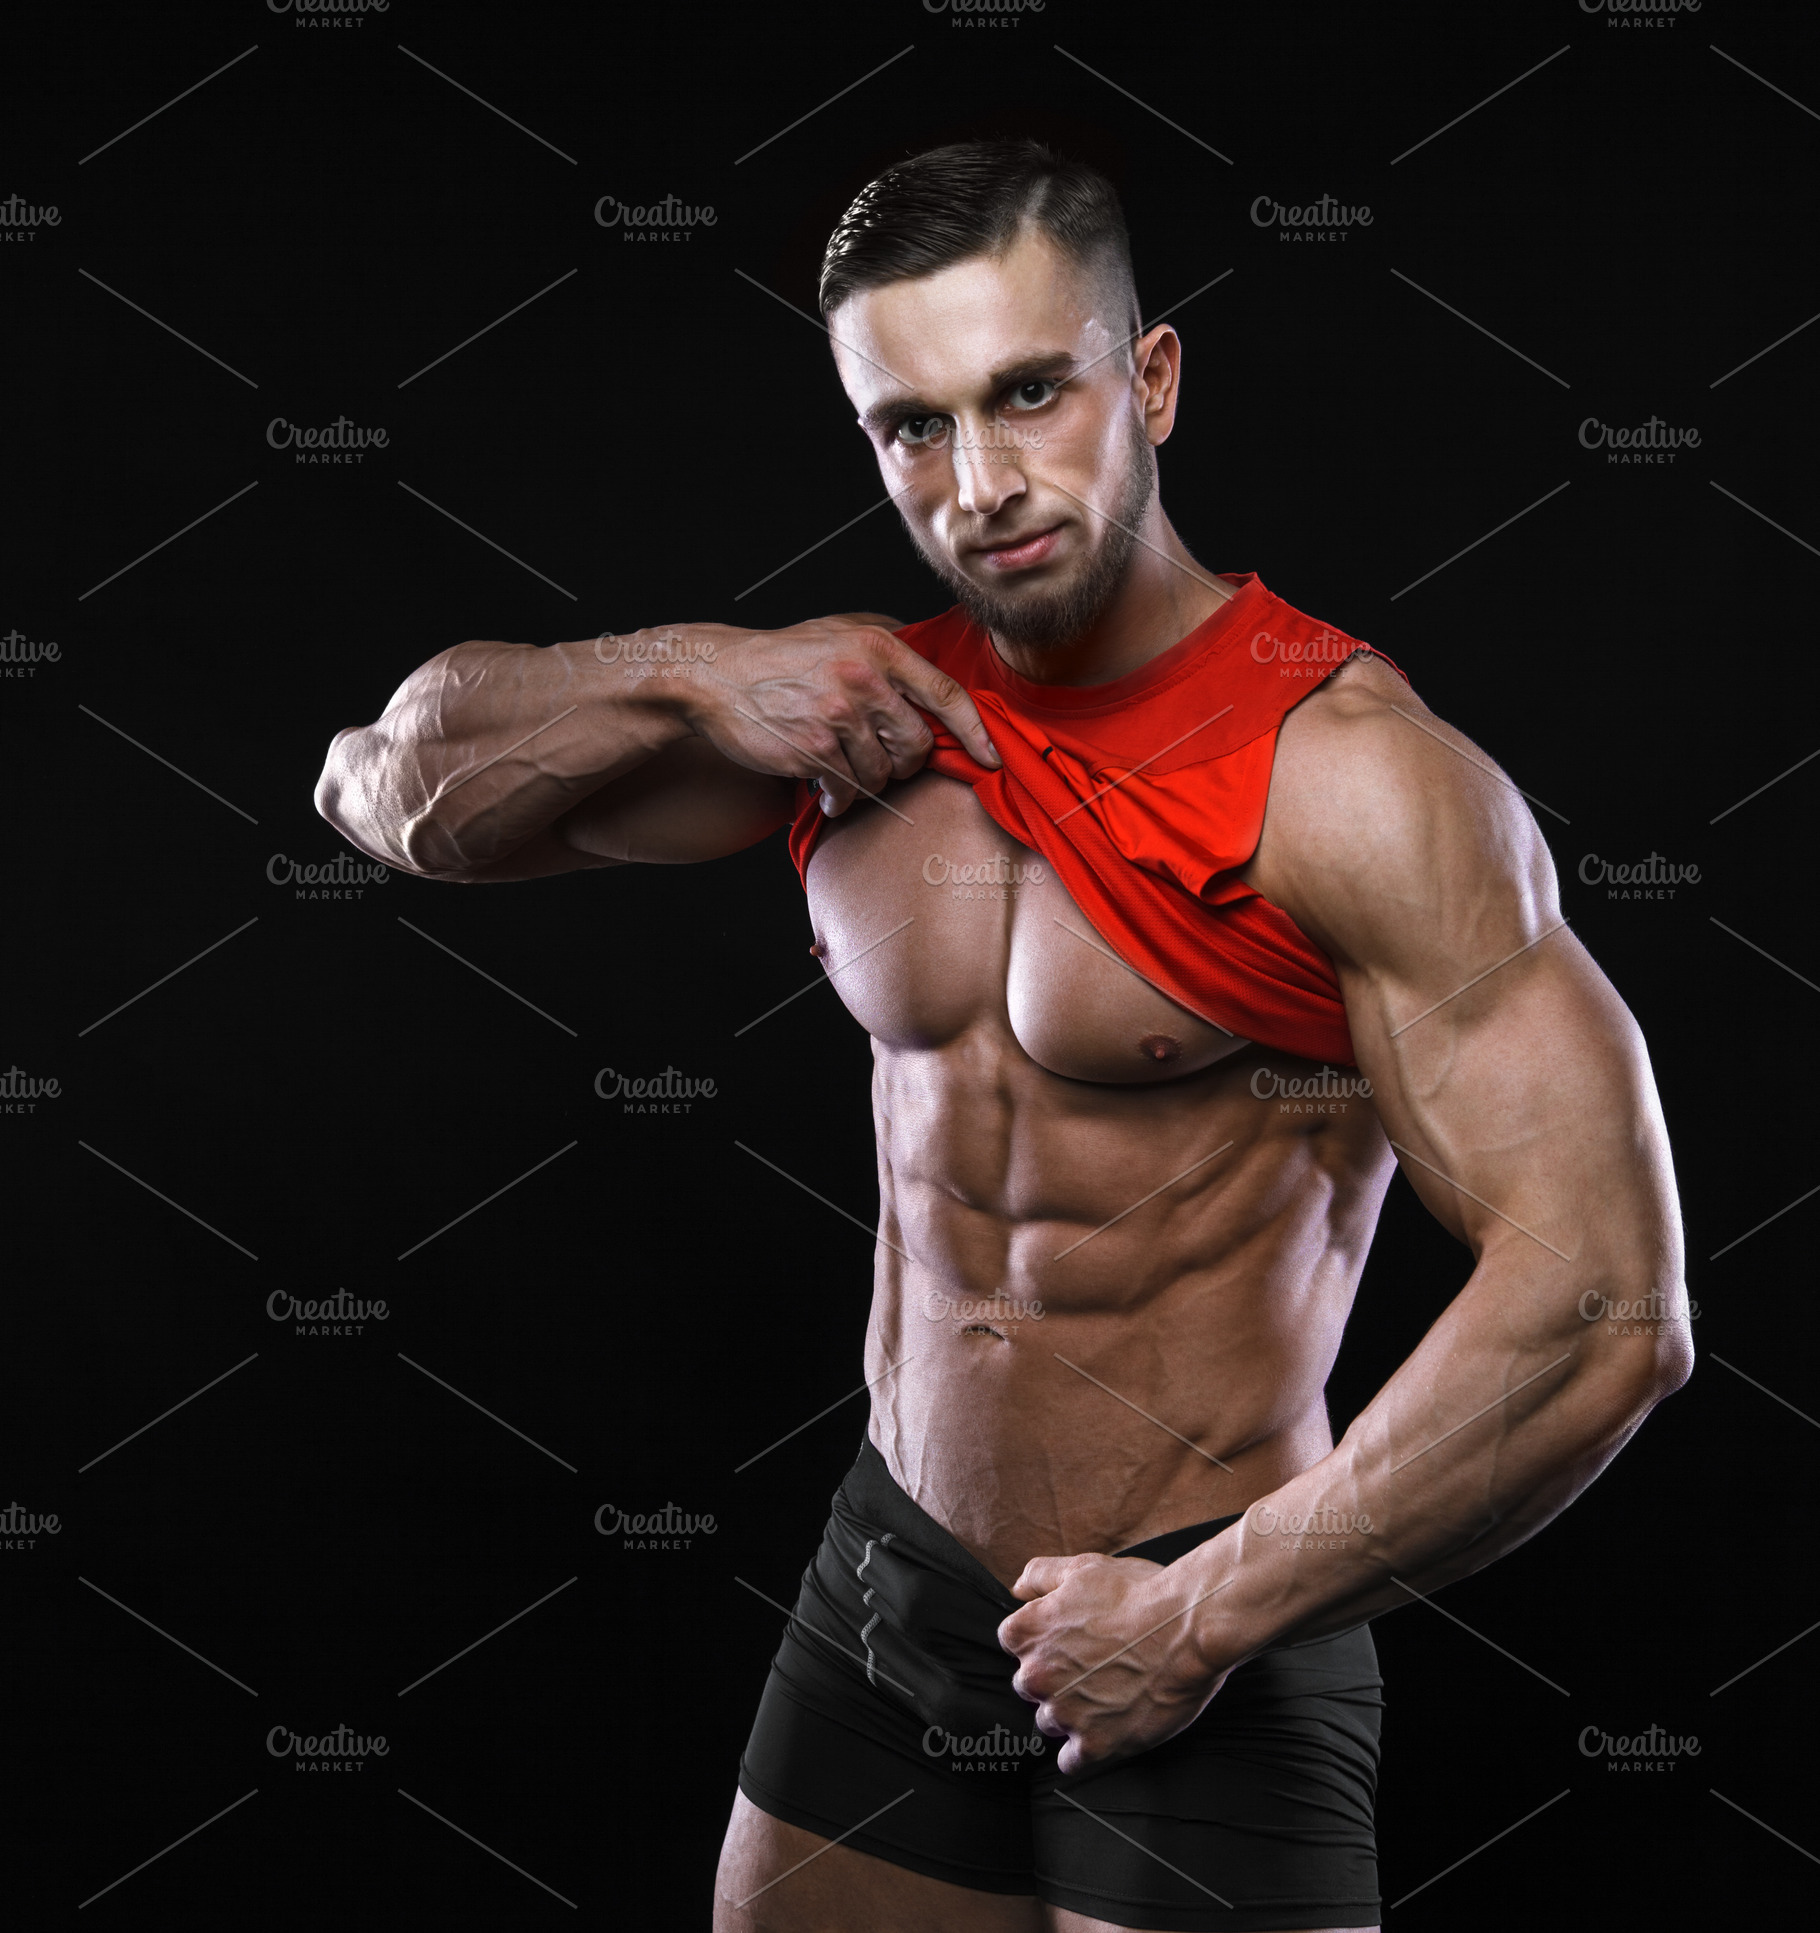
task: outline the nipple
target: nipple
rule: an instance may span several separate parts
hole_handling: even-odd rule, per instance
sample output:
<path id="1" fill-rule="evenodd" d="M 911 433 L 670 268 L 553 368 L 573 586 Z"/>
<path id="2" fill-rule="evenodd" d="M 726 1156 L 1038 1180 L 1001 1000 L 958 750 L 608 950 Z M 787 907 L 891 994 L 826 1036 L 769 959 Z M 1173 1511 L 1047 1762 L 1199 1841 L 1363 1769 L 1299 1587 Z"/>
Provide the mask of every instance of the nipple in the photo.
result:
<path id="1" fill-rule="evenodd" d="M 1138 1043 L 1138 1050 L 1144 1057 L 1159 1062 L 1166 1062 L 1180 1057 L 1183 1051 L 1181 1043 L 1173 1037 L 1159 1032 L 1144 1036 Z"/>
<path id="2" fill-rule="evenodd" d="M 818 939 L 810 945 L 809 951 L 811 955 L 820 958 L 825 958 L 827 950 L 825 944 Z"/>

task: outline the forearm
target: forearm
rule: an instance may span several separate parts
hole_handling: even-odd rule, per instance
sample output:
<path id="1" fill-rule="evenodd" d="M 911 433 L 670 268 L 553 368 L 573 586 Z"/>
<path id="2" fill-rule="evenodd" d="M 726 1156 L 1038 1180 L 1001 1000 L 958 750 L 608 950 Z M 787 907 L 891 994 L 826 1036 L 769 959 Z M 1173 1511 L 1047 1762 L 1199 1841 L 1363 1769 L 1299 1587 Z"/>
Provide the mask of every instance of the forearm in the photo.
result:
<path id="1" fill-rule="evenodd" d="M 1466 1290 L 1326 1457 L 1250 1508 L 1238 1524 L 1177 1564 L 1184 1598 L 1204 1600 L 1191 1612 L 1195 1643 L 1214 1675 L 1270 1646 L 1338 1631 L 1480 1569 L 1526 1540 L 1568 1505 L 1618 1451 L 1650 1410 L 1686 1374 L 1685 1296 L 1674 1279 L 1589 1272 L 1520 1253 L 1521 1235 L 1486 1254 Z M 1636 1325 L 1605 1320 L 1608 1305 L 1651 1299 L 1661 1319 Z"/>
<path id="2" fill-rule="evenodd" d="M 523 851 L 549 843 L 547 828 L 584 798 L 692 732 L 680 699 L 687 681 L 629 676 L 623 640 L 609 639 L 602 650 L 593 639 L 541 648 L 492 642 L 467 642 L 437 656 L 409 677 L 376 723 L 337 734 L 316 791 L 318 811 L 362 851 L 411 872 L 448 880 L 486 877 Z M 721 634 L 721 626 L 668 628 L 673 651 L 699 648 Z M 658 634 L 636 633 L 632 640 L 646 647 Z"/>

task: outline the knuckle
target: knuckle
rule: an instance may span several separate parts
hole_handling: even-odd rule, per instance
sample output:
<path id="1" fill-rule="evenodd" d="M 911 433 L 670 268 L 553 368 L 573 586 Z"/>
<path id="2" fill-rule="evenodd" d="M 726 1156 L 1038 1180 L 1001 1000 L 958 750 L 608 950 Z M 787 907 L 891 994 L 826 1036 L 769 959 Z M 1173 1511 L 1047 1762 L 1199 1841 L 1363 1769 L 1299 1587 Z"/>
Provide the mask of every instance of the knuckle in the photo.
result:
<path id="1" fill-rule="evenodd" d="M 871 664 L 857 660 L 841 661 L 836 668 L 842 690 L 852 702 L 877 703 L 890 695 L 890 689 L 886 681 Z"/>

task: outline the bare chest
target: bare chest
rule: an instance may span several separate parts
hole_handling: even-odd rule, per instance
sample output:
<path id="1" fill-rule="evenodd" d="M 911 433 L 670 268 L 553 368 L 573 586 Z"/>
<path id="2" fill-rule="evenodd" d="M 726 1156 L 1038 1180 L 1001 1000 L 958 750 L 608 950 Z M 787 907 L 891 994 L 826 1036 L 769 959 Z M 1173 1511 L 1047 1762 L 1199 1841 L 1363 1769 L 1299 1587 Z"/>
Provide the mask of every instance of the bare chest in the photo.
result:
<path id="1" fill-rule="evenodd" d="M 1119 961 L 1039 854 L 997 827 L 962 783 L 927 772 L 887 792 L 885 804 L 859 804 L 823 831 L 807 875 L 810 910 L 823 961 L 849 1011 L 881 1045 L 908 1050 L 941 1048 L 982 1025 L 1007 1027 L 1029 1058 L 1053 1074 L 1095 1082 L 1140 1083 L 1168 1080 L 1204 1069 L 1249 1044 L 1186 1011 Z"/>

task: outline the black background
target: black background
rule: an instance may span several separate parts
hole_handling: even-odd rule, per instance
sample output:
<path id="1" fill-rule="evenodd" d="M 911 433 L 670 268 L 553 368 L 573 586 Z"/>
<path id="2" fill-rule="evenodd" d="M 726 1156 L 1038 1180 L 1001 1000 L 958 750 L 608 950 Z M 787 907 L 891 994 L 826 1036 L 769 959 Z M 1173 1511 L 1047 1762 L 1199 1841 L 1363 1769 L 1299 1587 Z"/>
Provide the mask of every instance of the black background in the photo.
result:
<path id="1" fill-rule="evenodd" d="M 4 1058 L 60 1091 L 0 1118 L 15 1263 L 4 1305 L 5 1498 L 61 1527 L 0 1555 L 14 1627 L 10 1895 L 53 1923 L 144 1924 L 564 1925 L 571 1909 L 451 1829 L 457 1826 L 599 1922 L 701 1928 L 741 1745 L 781 1620 L 734 1577 L 788 1601 L 864 1423 L 852 1399 L 737 1475 L 733 1467 L 855 1388 L 867 1306 L 869 1237 L 735 1147 L 742 1140 L 866 1223 L 876 1210 L 864 1036 L 822 988 L 735 1040 L 734 1030 L 814 977 L 804 902 L 779 838 L 728 861 L 462 892 L 396 875 L 350 901 L 299 900 L 267 868 L 342 850 L 310 803 L 329 735 L 375 716 L 411 667 L 464 636 L 548 641 L 673 619 L 779 624 L 832 609 L 928 616 L 947 601 L 885 513 L 792 560 L 881 498 L 874 465 L 809 323 L 820 244 L 850 195 L 892 157 L 960 134 L 1030 130 L 1108 168 L 1126 199 L 1145 318 L 1178 320 L 1187 372 L 1163 499 L 1192 549 L 1385 650 L 1539 801 L 1569 916 L 1649 1036 L 1683 1187 L 1700 1368 L 1588 1496 L 1524 1550 L 1446 1594 L 1376 1626 L 1390 1692 L 1380 1824 L 1388 1920 L 1411 1928 L 1749 1924 L 1812 1897 L 1814 1636 L 1711 1695 L 1814 1619 L 1812 1201 L 1708 1260 L 1812 1188 L 1814 764 L 1728 809 L 1814 751 L 1815 328 L 1738 367 L 1813 315 L 1817 62 L 1800 10 L 1725 4 L 1644 20 L 1565 5 L 1328 8 L 1060 1 L 987 27 L 922 5 L 433 9 L 401 0 L 334 25 L 252 4 L 81 8 L 10 27 L 1 190 L 61 215 L 5 243 L 7 629 L 61 651 L 0 681 L 9 872 Z M 1337 1429 L 1366 1402 L 1464 1280 L 1468 1259 L 1395 1182 L 1330 1395 Z M 671 1066 L 718 1087 L 685 1117 L 632 1117 L 594 1096 L 595 1072 Z M 389 434 L 358 466 L 300 467 L 265 428 L 346 418 Z M 685 1552 L 623 1552 L 591 1519 L 666 1504 L 717 1519 Z M 296 1336 L 266 1300 L 342 1289 L 389 1305 L 355 1337 Z M 389 1741 L 358 1773 L 299 1775 L 264 1739 L 348 1727 Z M 1665 466 L 1612 466 L 1576 430 L 1656 418 L 1700 433 Z M 1612 901 L 1577 868 L 1658 853 L 1701 874 L 1665 901 Z M 1329 195 L 1374 217 L 1327 242 L 1287 242 L 1247 211 Z M 672 241 L 630 241 L 593 208 L 673 196 L 716 215 Z M 1575 1741 L 1659 1724 L 1701 1750 L 1627 1776 Z M 559 1594 L 401 1698 L 400 1689 L 550 1591 Z M 411 374 L 571 270 L 577 273 L 412 382 Z M 253 45 L 258 50 L 116 142 L 116 134 Z"/>

